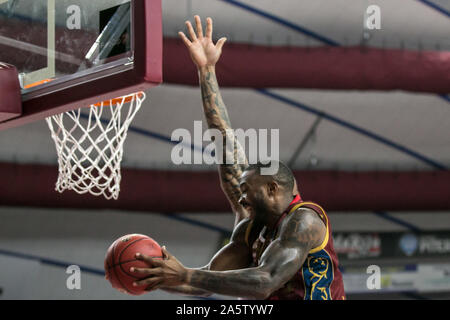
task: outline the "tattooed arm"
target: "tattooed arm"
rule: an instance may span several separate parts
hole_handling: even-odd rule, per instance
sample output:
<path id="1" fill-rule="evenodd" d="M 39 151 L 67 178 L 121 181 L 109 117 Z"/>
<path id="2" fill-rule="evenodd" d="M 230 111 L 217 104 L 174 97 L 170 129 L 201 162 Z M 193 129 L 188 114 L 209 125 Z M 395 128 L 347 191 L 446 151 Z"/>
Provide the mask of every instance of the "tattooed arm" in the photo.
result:
<path id="1" fill-rule="evenodd" d="M 182 295 L 187 296 L 208 297 L 213 294 L 211 292 L 204 290 L 195 288 L 189 285 L 179 285 L 181 286 L 172 287 L 168 286 L 166 287 L 162 286 L 156 289 L 160 289 L 169 293 Z M 157 288 L 150 290 L 148 291 L 153 291 Z"/>
<path id="2" fill-rule="evenodd" d="M 233 211 L 236 215 L 235 225 L 249 215 L 246 211 L 239 203 L 241 192 L 239 186 L 239 179 L 244 169 L 248 164 L 244 151 L 238 141 L 231 133 L 231 123 L 224 103 L 220 93 L 215 71 L 215 66 L 220 57 L 226 38 L 220 38 L 215 46 L 212 41 L 212 30 L 213 26 L 211 18 L 207 18 L 207 24 L 206 35 L 203 36 L 202 24 L 199 16 L 195 16 L 197 34 L 188 20 L 186 23 L 190 37 L 189 40 L 183 32 L 178 33 L 189 50 L 191 57 L 198 69 L 203 105 L 203 109 L 208 125 L 210 129 L 216 129 L 220 131 L 224 140 L 222 144 L 223 150 L 223 156 L 222 163 L 219 167 L 219 171 L 221 186 L 229 201 Z M 228 149 L 225 140 L 226 136 L 234 142 L 232 148 Z M 233 160 L 226 163 L 224 159 L 228 159 Z"/>
<path id="3" fill-rule="evenodd" d="M 264 299 L 280 288 L 294 276 L 304 262 L 310 250 L 322 242 L 326 234 L 326 226 L 313 210 L 300 208 L 285 219 L 281 227 L 280 235 L 270 244 L 261 257 L 261 262 L 257 267 L 226 271 L 218 271 L 198 270 L 186 268 L 173 256 L 167 253 L 168 260 L 153 260 L 155 267 L 151 269 L 152 277 L 142 281 L 150 286 L 164 284 L 169 286 L 174 285 L 185 284 L 214 293 L 238 297 Z"/>
<path id="4" fill-rule="evenodd" d="M 284 223 L 279 237 L 271 243 L 262 255 L 260 265 L 254 268 L 221 272 L 211 272 L 199 270 L 188 270 L 186 278 L 186 282 L 196 287 L 209 290 L 216 293 L 227 295 L 249 298 L 264 299 L 280 288 L 293 277 L 305 260 L 310 250 L 322 242 L 326 232 L 326 229 L 322 221 L 316 214 L 308 209 L 300 209 L 291 215 Z"/>
<path id="5" fill-rule="evenodd" d="M 248 164 L 245 153 L 240 144 L 231 132 L 231 124 L 228 116 L 227 111 L 219 91 L 218 83 L 216 77 L 214 67 L 208 67 L 199 70 L 200 83 L 201 87 L 204 113 L 210 128 L 217 129 L 221 132 L 224 139 L 222 144 L 223 148 L 223 160 L 219 167 L 220 180 L 222 189 L 226 195 L 236 216 L 235 224 L 249 216 L 244 207 L 239 204 L 239 200 L 241 196 L 241 191 L 239 185 L 239 180 L 243 171 Z M 225 139 L 229 139 L 234 142 L 232 148 L 227 148 L 227 144 Z M 232 159 L 232 163 L 227 163 L 225 159 Z"/>

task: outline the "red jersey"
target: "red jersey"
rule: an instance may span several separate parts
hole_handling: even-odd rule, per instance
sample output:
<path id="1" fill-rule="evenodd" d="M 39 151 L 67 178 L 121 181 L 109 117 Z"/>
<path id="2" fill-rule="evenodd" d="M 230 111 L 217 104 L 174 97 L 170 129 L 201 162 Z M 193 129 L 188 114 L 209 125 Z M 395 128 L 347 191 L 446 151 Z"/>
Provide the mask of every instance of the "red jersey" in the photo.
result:
<path id="1" fill-rule="evenodd" d="M 262 228 L 260 235 L 252 242 L 253 265 L 258 266 L 260 257 L 271 241 L 277 238 L 281 221 L 288 215 L 300 208 L 308 208 L 316 212 L 325 224 L 327 230 L 326 235 L 321 245 L 310 250 L 303 265 L 299 266 L 298 272 L 281 288 L 273 293 L 268 299 L 271 300 L 293 300 L 297 299 L 308 300 L 343 300 L 346 298 L 344 290 L 342 275 L 339 269 L 339 262 L 333 246 L 332 231 L 326 212 L 318 205 L 312 202 L 303 202 L 297 195 L 279 220 L 275 229 L 272 235 L 267 235 L 266 227 Z M 249 238 L 252 231 L 252 222 L 250 222 L 246 231 L 246 241 L 249 246 Z"/>

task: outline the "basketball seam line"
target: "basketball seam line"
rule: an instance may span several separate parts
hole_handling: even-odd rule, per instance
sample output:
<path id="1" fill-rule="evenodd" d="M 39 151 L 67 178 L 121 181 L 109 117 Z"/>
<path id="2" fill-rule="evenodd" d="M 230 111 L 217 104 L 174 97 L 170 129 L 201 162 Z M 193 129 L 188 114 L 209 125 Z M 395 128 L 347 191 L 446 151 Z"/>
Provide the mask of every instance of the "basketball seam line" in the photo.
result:
<path id="1" fill-rule="evenodd" d="M 121 285 L 129 294 L 133 294 L 125 285 L 121 280 L 117 273 L 116 268 L 113 269 L 116 278 Z M 115 243 L 113 247 L 112 256 L 113 264 L 114 262 L 115 250 L 117 243 Z"/>

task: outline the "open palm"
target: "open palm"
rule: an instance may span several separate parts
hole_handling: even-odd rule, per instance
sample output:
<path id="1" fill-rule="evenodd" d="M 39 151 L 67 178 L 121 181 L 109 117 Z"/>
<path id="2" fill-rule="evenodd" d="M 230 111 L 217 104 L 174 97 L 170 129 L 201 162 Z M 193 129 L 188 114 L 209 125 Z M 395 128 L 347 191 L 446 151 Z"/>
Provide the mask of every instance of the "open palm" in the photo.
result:
<path id="1" fill-rule="evenodd" d="M 196 34 L 190 21 L 186 21 L 186 25 L 189 33 L 190 39 L 182 32 L 180 30 L 179 35 L 189 50 L 192 60 L 199 69 L 206 66 L 214 66 L 219 59 L 221 54 L 223 45 L 227 38 L 222 38 L 217 41 L 216 45 L 213 44 L 212 37 L 213 23 L 211 18 L 207 18 L 207 24 L 206 33 L 204 36 L 200 17 L 196 15 L 195 20 L 197 33 Z"/>

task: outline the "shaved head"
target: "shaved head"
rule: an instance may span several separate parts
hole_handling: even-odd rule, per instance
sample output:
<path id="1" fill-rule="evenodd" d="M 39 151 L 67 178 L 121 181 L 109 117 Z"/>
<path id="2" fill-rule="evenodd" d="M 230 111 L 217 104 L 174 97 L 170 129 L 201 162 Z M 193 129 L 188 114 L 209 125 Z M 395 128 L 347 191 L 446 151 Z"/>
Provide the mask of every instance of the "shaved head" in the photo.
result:
<path id="1" fill-rule="evenodd" d="M 256 171 L 254 172 L 262 177 L 272 178 L 272 180 L 276 182 L 281 186 L 288 192 L 292 193 L 294 189 L 295 181 L 292 171 L 283 163 L 279 161 L 273 160 L 266 164 L 259 162 L 258 163 L 249 165 L 244 171 Z M 274 174 L 270 175 L 265 175 L 261 173 L 261 169 L 266 168 L 273 167 L 278 166 L 278 170 Z"/>

